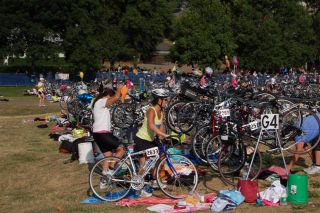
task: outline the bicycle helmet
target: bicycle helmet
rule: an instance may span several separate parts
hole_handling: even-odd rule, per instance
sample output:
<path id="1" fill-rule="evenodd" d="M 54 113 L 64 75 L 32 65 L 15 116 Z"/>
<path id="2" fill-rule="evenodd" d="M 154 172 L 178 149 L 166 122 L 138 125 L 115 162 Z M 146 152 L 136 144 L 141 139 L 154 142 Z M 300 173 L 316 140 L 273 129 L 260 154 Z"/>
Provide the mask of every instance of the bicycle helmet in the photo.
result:
<path id="1" fill-rule="evenodd" d="M 206 67 L 205 70 L 205 72 L 207 76 L 211 76 L 213 73 L 213 71 L 211 67 Z"/>
<path id="2" fill-rule="evenodd" d="M 168 90 L 164 89 L 154 89 L 153 91 L 152 89 L 152 94 L 154 97 L 155 98 L 165 98 L 169 96 L 169 94 Z"/>

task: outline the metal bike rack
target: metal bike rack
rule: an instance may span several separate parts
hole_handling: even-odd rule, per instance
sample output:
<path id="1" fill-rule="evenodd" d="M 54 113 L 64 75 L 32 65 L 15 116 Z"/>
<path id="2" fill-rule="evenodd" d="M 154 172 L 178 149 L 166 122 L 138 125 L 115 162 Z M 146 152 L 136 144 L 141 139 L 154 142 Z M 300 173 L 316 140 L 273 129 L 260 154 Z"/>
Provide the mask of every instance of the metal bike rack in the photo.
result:
<path id="1" fill-rule="evenodd" d="M 248 179 L 251 171 L 254 159 L 255 159 L 256 153 L 260 143 L 262 135 L 266 130 L 270 130 L 271 129 L 266 129 L 262 128 L 263 126 L 263 124 L 262 123 L 258 139 L 255 147 L 252 159 L 250 163 L 249 169 L 246 177 L 246 181 Z M 278 132 L 278 128 L 274 128 L 275 134 L 276 138 L 275 137 L 276 143 L 276 145 L 279 147 L 283 161 L 287 176 L 288 176 L 289 173 L 287 167 L 284 156 L 283 149 L 281 143 L 281 139 Z M 266 114 L 269 115 L 276 115 L 280 116 L 277 114 Z M 263 114 L 261 117 L 264 116 Z M 262 122 L 262 119 L 261 120 Z"/>

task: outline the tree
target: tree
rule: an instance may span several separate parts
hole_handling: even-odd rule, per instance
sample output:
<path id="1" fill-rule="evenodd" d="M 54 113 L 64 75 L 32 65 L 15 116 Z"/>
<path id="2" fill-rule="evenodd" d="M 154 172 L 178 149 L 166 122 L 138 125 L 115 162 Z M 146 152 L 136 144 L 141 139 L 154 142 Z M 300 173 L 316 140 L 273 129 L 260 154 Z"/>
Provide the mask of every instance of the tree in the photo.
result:
<path id="1" fill-rule="evenodd" d="M 98 68 L 104 60 L 109 60 L 113 64 L 116 60 L 125 59 L 132 59 L 132 56 L 138 54 L 146 58 L 153 51 L 157 43 L 163 39 L 166 34 L 170 31 L 172 12 L 175 8 L 176 0 L 98 0 L 68 0 L 70 1 L 60 0 L 51 1 L 47 0 L 32 0 L 28 1 L 8 0 L 2 0 L 0 7 L 1 14 L 0 17 L 4 24 L 0 27 L 1 41 L 0 52 L 4 57 L 8 54 L 22 54 L 26 53 L 27 57 L 31 59 L 32 63 L 39 58 L 46 58 L 56 56 L 58 52 L 64 52 L 67 61 L 72 63 L 78 69 Z"/>
<path id="2" fill-rule="evenodd" d="M 45 22 L 47 8 L 46 2 L 35 0 L 28 1 L 8 0 L 2 0 L 0 8 L 1 14 L 0 18 L 2 25 L 0 29 L 1 37 L 1 52 L 2 56 L 11 55 L 20 56 L 26 54 L 28 60 L 33 68 L 34 70 L 35 62 L 39 59 L 57 57 L 57 52 L 61 51 L 60 42 L 56 40 L 57 34 L 54 30 L 50 29 Z"/>
<path id="3" fill-rule="evenodd" d="M 240 66 L 245 68 L 263 70 L 261 69 L 274 70 L 282 66 L 300 66 L 312 59 L 314 52 L 314 33 L 312 29 L 312 19 L 306 8 L 294 0 L 266 0 L 260 1 L 238 0 L 232 5 L 232 12 L 233 16 L 232 20 L 235 37 L 238 47 L 237 52 L 239 56 Z"/>
<path id="4" fill-rule="evenodd" d="M 123 37 L 127 45 L 126 52 L 123 53 L 128 57 L 132 57 L 134 55 L 138 55 L 144 58 L 149 57 L 158 42 L 159 42 L 170 32 L 171 22 L 173 12 L 176 6 L 176 1 L 172 0 L 152 0 L 154 1 L 146 0 L 110 0 L 105 2 L 109 8 L 113 8 L 114 13 L 112 21 L 112 24 L 116 26 L 120 26 Z"/>
<path id="5" fill-rule="evenodd" d="M 205 66 L 217 66 L 223 58 L 225 54 L 231 55 L 234 51 L 236 46 L 233 38 L 231 26 L 231 20 L 228 8 L 221 4 L 220 1 L 214 0 L 195 0 L 189 2 L 188 9 L 183 12 L 182 15 L 177 17 L 174 24 L 174 28 L 173 39 L 175 40 L 175 44 L 172 49 L 170 55 L 173 61 L 178 61 L 182 63 L 188 63 L 190 62 Z"/>

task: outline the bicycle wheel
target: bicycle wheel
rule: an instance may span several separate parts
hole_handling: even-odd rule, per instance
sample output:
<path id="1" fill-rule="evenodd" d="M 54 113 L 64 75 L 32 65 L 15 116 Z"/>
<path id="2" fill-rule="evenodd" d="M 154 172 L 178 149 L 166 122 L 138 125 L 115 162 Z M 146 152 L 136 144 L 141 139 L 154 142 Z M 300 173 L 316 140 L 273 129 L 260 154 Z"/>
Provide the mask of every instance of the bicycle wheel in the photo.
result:
<path id="1" fill-rule="evenodd" d="M 244 154 L 238 155 L 234 145 L 230 145 L 232 146 L 227 146 L 220 152 L 218 162 L 217 164 L 221 180 L 225 183 L 230 185 L 237 186 L 239 179 L 244 177 L 244 178 L 248 177 L 249 180 L 254 180 L 259 176 L 262 166 L 262 159 L 260 151 L 258 149 L 256 152 L 250 172 L 248 176 L 249 168 L 250 164 L 253 158 L 254 150 L 253 146 L 249 146 L 243 145 L 241 149 L 243 150 L 238 152 Z"/>
<path id="2" fill-rule="evenodd" d="M 280 127 L 279 131 L 280 131 L 282 145 L 283 149 L 291 153 L 296 154 L 304 154 L 309 152 L 315 148 L 319 144 L 320 140 L 319 130 L 320 124 L 320 119 L 313 111 L 303 108 L 296 107 L 290 110 L 280 117 Z M 305 135 L 306 138 L 310 135 L 314 135 L 313 141 L 309 143 L 305 143 L 305 148 L 301 151 L 296 151 L 296 140 L 295 142 L 296 137 L 305 137 L 301 135 Z M 305 128 L 306 123 L 311 124 L 311 129 Z M 313 130 L 312 127 L 316 127 Z"/>
<path id="3" fill-rule="evenodd" d="M 135 113 L 132 107 L 133 107 L 132 104 L 128 103 L 124 103 L 117 105 L 114 109 L 112 113 L 112 121 L 115 126 L 121 128 L 127 128 L 131 127 L 134 123 L 135 122 L 134 117 L 134 113 Z"/>
<path id="4" fill-rule="evenodd" d="M 278 100 L 277 98 L 277 102 L 279 106 L 279 113 L 282 114 L 284 113 L 294 106 L 294 103 L 289 100 L 283 98 L 279 98 Z"/>
<path id="5" fill-rule="evenodd" d="M 205 126 L 210 125 L 212 122 L 212 116 L 213 106 L 210 104 L 202 104 L 197 110 L 196 119 L 194 123 L 194 124 L 197 129 L 202 127 Z"/>
<path id="6" fill-rule="evenodd" d="M 193 163 L 187 158 L 181 155 L 168 155 L 168 158 L 161 159 L 157 167 L 156 173 L 157 181 L 159 187 L 164 194 L 174 199 L 181 199 L 186 197 L 191 192 L 195 191 L 198 183 L 198 176 L 197 171 Z"/>
<path id="7" fill-rule="evenodd" d="M 206 160 L 208 164 L 209 164 L 213 171 L 217 172 L 218 170 L 218 165 L 219 153 L 221 152 L 222 146 L 220 138 L 220 135 L 214 137 L 207 143 L 206 148 Z"/>
<path id="8" fill-rule="evenodd" d="M 206 146 L 211 139 L 213 135 L 211 126 L 205 126 L 203 127 L 197 131 L 193 139 L 192 144 L 193 153 L 195 154 L 197 158 L 199 158 L 202 162 L 207 163 L 206 154 L 204 153 L 206 153 L 203 147 L 207 148 L 206 147 Z"/>
<path id="9" fill-rule="evenodd" d="M 183 105 L 183 106 L 179 111 L 177 117 L 177 125 L 181 132 L 184 133 L 188 133 L 194 126 L 197 116 L 197 109 L 199 105 L 199 102 L 190 102 Z"/>
<path id="10" fill-rule="evenodd" d="M 102 159 L 95 164 L 91 170 L 89 176 L 89 181 L 90 187 L 95 196 L 102 200 L 107 201 L 116 201 L 121 199 L 125 197 L 129 192 L 131 188 L 130 182 L 132 177 L 132 172 L 129 165 L 125 161 L 121 161 L 119 158 L 113 157 L 108 157 L 103 159 Z M 116 170 L 115 168 L 114 172 L 105 175 L 102 173 L 104 165 L 115 165 Z"/>
<path id="11" fill-rule="evenodd" d="M 178 116 L 177 115 L 179 111 L 185 103 L 186 102 L 177 102 L 175 103 L 174 103 L 170 106 L 168 108 L 166 112 L 166 117 L 165 122 L 166 120 L 166 126 L 167 126 L 173 131 L 178 132 L 176 133 L 181 133 L 181 131 L 178 127 L 177 124 L 177 120 Z"/>

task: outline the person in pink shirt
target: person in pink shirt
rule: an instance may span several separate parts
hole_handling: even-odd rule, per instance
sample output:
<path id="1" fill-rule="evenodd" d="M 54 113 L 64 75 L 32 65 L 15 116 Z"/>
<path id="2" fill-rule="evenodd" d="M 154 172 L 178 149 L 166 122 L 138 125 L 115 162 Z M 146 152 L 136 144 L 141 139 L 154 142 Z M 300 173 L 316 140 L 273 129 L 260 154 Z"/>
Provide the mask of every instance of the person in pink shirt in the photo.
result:
<path id="1" fill-rule="evenodd" d="M 234 88 L 236 88 L 237 84 L 237 77 L 234 70 L 233 72 L 232 70 L 231 74 L 232 78 L 231 82 L 231 86 Z"/>

